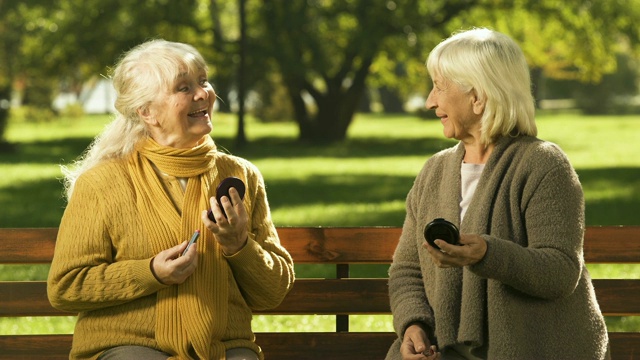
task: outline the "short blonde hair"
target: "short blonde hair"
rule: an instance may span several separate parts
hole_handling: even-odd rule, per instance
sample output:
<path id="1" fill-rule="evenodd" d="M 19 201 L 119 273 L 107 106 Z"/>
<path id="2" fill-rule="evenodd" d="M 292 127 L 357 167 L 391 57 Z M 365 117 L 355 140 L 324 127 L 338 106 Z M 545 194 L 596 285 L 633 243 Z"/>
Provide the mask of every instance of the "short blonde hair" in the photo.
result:
<path id="1" fill-rule="evenodd" d="M 207 65 L 200 53 L 191 45 L 159 39 L 154 39 L 141 44 L 124 53 L 113 70 L 112 75 L 113 84 L 116 92 L 115 107 L 117 111 L 115 118 L 94 140 L 82 157 L 74 163 L 72 167 L 62 166 L 66 196 L 70 199 L 75 182 L 80 175 L 103 161 L 118 158 L 122 158 L 131 153 L 140 140 L 149 136 L 144 122 L 138 114 L 138 109 L 145 109 L 158 98 L 158 94 L 167 92 L 181 73 L 193 73 L 203 70 L 207 71 Z"/>
<path id="2" fill-rule="evenodd" d="M 487 145 L 495 142 L 501 137 L 506 136 L 527 135 L 536 136 L 535 109 L 531 88 L 531 82 L 529 68 L 521 48 L 507 35 L 484 28 L 475 28 L 456 33 L 439 44 L 431 51 L 427 60 L 427 70 L 433 76 L 438 75 L 458 85 L 463 91 L 468 92 L 475 90 L 479 100 L 486 104 L 481 121 L 481 143 Z"/>

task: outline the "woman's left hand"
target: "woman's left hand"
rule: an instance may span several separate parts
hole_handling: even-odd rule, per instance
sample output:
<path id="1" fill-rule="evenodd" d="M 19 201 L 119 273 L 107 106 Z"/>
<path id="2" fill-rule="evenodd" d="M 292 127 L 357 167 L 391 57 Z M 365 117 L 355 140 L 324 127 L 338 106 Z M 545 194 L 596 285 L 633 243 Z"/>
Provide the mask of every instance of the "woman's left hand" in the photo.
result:
<path id="1" fill-rule="evenodd" d="M 235 188 L 230 188 L 229 193 L 231 200 L 227 196 L 222 197 L 221 201 L 226 217 L 223 213 L 214 197 L 210 197 L 210 204 L 216 222 L 211 221 L 208 217 L 206 209 L 202 214 L 202 220 L 205 225 L 214 235 L 216 240 L 222 248 L 225 255 L 229 256 L 235 254 L 243 248 L 247 241 L 247 230 L 248 216 L 242 200 L 239 194 Z"/>
<path id="2" fill-rule="evenodd" d="M 436 240 L 435 243 L 439 246 L 441 250 L 436 249 L 425 242 L 422 246 L 427 249 L 436 265 L 442 268 L 457 267 L 462 267 L 475 264 L 483 259 L 487 250 L 487 244 L 484 238 L 475 234 L 460 234 L 460 245 L 453 245 L 441 240 Z"/>

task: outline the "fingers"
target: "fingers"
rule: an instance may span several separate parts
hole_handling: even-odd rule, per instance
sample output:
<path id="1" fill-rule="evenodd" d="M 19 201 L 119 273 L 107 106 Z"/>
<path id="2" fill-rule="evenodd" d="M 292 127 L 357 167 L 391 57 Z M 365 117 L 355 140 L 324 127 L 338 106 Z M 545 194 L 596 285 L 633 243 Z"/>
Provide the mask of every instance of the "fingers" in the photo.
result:
<path id="1" fill-rule="evenodd" d="M 406 329 L 400 351 L 402 355 L 403 360 L 434 359 L 438 359 L 438 355 L 436 346 L 432 346 L 428 340 L 426 332 L 419 325 L 411 325 Z"/>
<path id="2" fill-rule="evenodd" d="M 231 200 L 226 196 L 221 197 L 219 205 L 214 197 L 210 197 L 211 210 L 216 221 L 215 223 L 203 217 L 203 221 L 207 228 L 215 234 L 229 232 L 233 229 L 236 231 L 243 229 L 246 225 L 248 221 L 247 209 L 246 210 L 238 192 L 234 187 L 228 190 Z"/>
<path id="3" fill-rule="evenodd" d="M 248 216 L 243 202 L 239 194 L 235 188 L 229 189 L 229 197 L 223 195 L 219 205 L 215 198 L 210 198 L 210 203 L 213 215 L 216 221 L 215 223 L 206 218 L 203 211 L 202 219 L 205 226 L 214 234 L 216 239 L 224 248 L 235 249 L 244 245 L 247 239 L 247 234 Z"/>
<path id="4" fill-rule="evenodd" d="M 436 359 L 440 359 L 440 354 L 437 350 L 437 348 L 434 344 L 427 349 L 424 352 L 423 350 L 423 355 L 425 355 L 427 359 L 431 359 L 435 360 Z"/>
<path id="5" fill-rule="evenodd" d="M 439 250 L 425 243 L 423 245 L 428 251 L 436 265 L 442 268 L 457 267 L 461 267 L 475 264 L 483 259 L 487 250 L 487 243 L 481 236 L 473 234 L 461 234 L 460 241 L 460 245 L 453 245 L 439 239 L 435 240 L 435 244 L 441 249 Z"/>
<path id="6" fill-rule="evenodd" d="M 195 271 L 198 261 L 196 246 L 191 247 L 184 256 L 179 256 L 186 247 L 188 242 L 186 241 L 178 245 L 163 251 L 157 254 L 153 259 L 151 263 L 152 270 L 158 281 L 166 285 L 181 284 Z"/>
<path id="7" fill-rule="evenodd" d="M 216 197 L 212 197 L 209 199 L 210 207 L 211 211 L 215 220 L 215 222 L 209 220 L 209 221 L 205 223 L 210 230 L 214 231 L 215 225 L 219 224 L 224 221 L 226 222 L 226 218 L 225 213 L 223 213 L 222 209 L 215 198 Z"/>
<path id="8" fill-rule="evenodd" d="M 230 198 L 231 196 L 232 203 L 236 205 L 236 209 L 237 212 L 244 211 L 244 206 L 237 206 L 238 205 L 242 203 L 242 199 L 239 194 L 237 190 L 235 188 L 231 188 L 229 192 Z"/>
<path id="9" fill-rule="evenodd" d="M 226 223 L 232 224 L 236 223 L 238 219 L 242 219 L 246 217 L 246 210 L 243 202 L 238 192 L 235 188 L 229 188 L 229 196 L 222 196 L 219 203 L 214 197 L 210 197 L 210 207 L 215 220 L 214 224 L 219 224 L 223 225 Z"/>
<path id="10" fill-rule="evenodd" d="M 227 220 L 230 224 L 234 224 L 238 219 L 241 219 L 246 216 L 246 210 L 243 203 L 242 199 L 238 192 L 235 188 L 230 188 L 229 193 L 229 197 L 225 196 L 221 197 L 221 201 L 224 211 L 227 216 Z"/>

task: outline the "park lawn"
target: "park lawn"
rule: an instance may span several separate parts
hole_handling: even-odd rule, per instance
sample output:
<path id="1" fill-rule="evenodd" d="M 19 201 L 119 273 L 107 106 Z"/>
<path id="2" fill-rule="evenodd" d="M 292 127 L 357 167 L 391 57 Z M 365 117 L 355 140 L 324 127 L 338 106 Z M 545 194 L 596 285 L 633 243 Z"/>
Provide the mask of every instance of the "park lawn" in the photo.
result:
<path id="1" fill-rule="evenodd" d="M 241 149 L 234 147 L 235 117 L 225 114 L 215 114 L 213 136 L 220 149 L 251 160 L 261 171 L 265 179 L 274 222 L 279 226 L 401 226 L 404 218 L 404 199 L 422 165 L 430 155 L 456 143 L 443 137 L 440 122 L 411 116 L 377 115 L 358 115 L 349 130 L 349 139 L 344 143 L 321 146 L 296 142 L 297 128 L 294 123 L 259 123 L 249 117 L 246 128 L 249 145 Z M 632 116 L 587 117 L 569 113 L 538 115 L 539 137 L 560 144 L 576 168 L 585 192 L 587 225 L 640 225 L 637 213 L 640 207 L 640 158 L 632 155 L 638 147 L 634 136 L 640 132 L 640 120 Z M 59 165 L 69 163 L 77 157 L 109 120 L 110 116 L 90 116 L 78 119 L 64 119 L 43 123 L 10 123 L 6 139 L 17 144 L 17 153 L 0 155 L 3 176 L 0 180 L 0 227 L 56 227 L 64 209 Z M 333 331 L 332 317 L 255 316 L 254 327 L 255 331 Z M 72 332 L 75 320 L 71 317 L 55 317 L 47 320 L 23 318 L 0 320 L 0 333 L 47 333 Z M 589 265 L 593 278 L 640 278 L 640 268 L 636 265 Z M 48 266 L 0 266 L 0 280 L 12 279 L 33 280 L 46 278 Z M 351 331 L 392 331 L 391 316 L 354 316 L 351 322 Z M 607 320 L 611 331 L 639 331 L 640 320 L 633 318 L 612 318 Z M 331 267 L 296 266 L 297 277 L 327 277 L 332 275 Z M 360 266 L 352 272 L 373 277 L 386 276 L 386 266 Z"/>

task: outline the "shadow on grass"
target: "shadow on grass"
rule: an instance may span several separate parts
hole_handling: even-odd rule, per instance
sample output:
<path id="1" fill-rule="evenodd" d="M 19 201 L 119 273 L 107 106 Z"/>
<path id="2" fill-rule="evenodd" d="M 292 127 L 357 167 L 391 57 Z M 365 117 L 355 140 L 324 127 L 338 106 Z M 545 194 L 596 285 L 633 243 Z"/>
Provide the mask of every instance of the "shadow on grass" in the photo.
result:
<path id="1" fill-rule="evenodd" d="M 316 204 L 323 205 L 341 203 L 374 203 L 399 200 L 404 200 L 413 183 L 414 177 L 410 176 L 376 175 L 369 176 L 365 175 L 316 175 L 303 180 L 296 180 L 272 179 L 267 182 L 268 192 L 271 207 L 276 208 L 285 206 L 310 205 Z"/>
<path id="2" fill-rule="evenodd" d="M 214 138 L 217 144 L 222 148 L 235 155 L 244 157 L 250 160 L 258 160 L 266 158 L 280 158 L 287 159 L 307 157 L 363 158 L 397 157 L 408 156 L 425 156 L 425 159 L 436 152 L 456 144 L 451 140 L 435 138 L 380 138 L 376 137 L 347 139 L 345 142 L 326 145 L 311 144 L 280 137 L 265 137 L 254 140 L 243 148 L 234 148 L 232 139 L 226 138 Z"/>
<path id="3" fill-rule="evenodd" d="M 617 168 L 577 169 L 579 177 L 587 197 L 586 206 L 586 225 L 640 225 L 638 218 L 638 213 L 640 209 L 640 167 L 621 167 Z"/>
<path id="4" fill-rule="evenodd" d="M 243 148 L 235 148 L 233 139 L 228 137 L 214 138 L 220 150 L 252 160 L 258 160 L 266 158 L 276 158 L 289 159 L 309 157 L 368 158 L 414 156 L 425 156 L 425 159 L 436 152 L 451 146 L 456 143 L 449 140 L 433 138 L 409 138 L 401 139 L 363 138 L 349 139 L 344 142 L 327 145 L 318 145 L 305 143 L 282 137 L 264 137 L 254 140 Z M 27 163 L 42 164 L 66 164 L 78 158 L 90 144 L 93 138 L 82 138 L 55 139 L 16 144 L 16 149 L 12 152 L 0 152 L 0 163 L 9 164 Z"/>
<path id="5" fill-rule="evenodd" d="M 0 204 L 2 204 L 0 211 L 0 227 L 16 227 L 20 228 L 27 227 L 57 227 L 60 222 L 66 202 L 63 198 L 63 187 L 60 181 L 56 179 L 48 179 L 44 180 L 23 182 L 0 188 Z"/>
<path id="6" fill-rule="evenodd" d="M 66 164 L 70 163 L 81 155 L 94 138 L 67 138 L 65 139 L 56 139 L 17 144 L 14 152 L 8 153 L 0 153 L 0 163 L 5 164 L 22 164 L 26 163 L 39 164 Z"/>
<path id="7" fill-rule="evenodd" d="M 327 219 L 316 219 L 317 223 L 307 225 L 342 226 L 401 226 L 405 216 L 404 205 L 400 209 L 381 206 L 387 203 L 400 201 L 404 202 L 405 198 L 413 183 L 414 177 L 410 176 L 377 175 L 373 176 L 361 175 L 316 175 L 303 180 L 291 179 L 271 179 L 266 182 L 270 206 L 273 211 L 290 208 L 306 206 L 321 209 L 325 207 L 333 207 L 335 211 L 341 212 L 345 215 Z"/>

